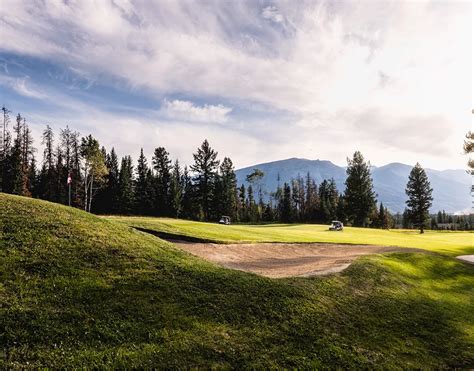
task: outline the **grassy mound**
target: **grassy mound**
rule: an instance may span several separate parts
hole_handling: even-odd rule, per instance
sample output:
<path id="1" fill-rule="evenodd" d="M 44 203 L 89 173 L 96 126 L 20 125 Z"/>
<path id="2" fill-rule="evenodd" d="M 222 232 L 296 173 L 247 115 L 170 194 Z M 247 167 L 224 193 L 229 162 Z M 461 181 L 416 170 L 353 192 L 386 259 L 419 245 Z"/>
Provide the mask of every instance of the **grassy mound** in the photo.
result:
<path id="1" fill-rule="evenodd" d="M 0 367 L 154 367 L 266 367 L 279 366 L 307 368 L 312 367 L 450 367 L 474 365 L 474 268 L 448 257 L 430 254 L 394 254 L 360 259 L 343 273 L 325 278 L 298 278 L 274 280 L 217 267 L 174 249 L 171 245 L 118 223 L 102 219 L 77 210 L 41 201 L 0 194 Z"/>

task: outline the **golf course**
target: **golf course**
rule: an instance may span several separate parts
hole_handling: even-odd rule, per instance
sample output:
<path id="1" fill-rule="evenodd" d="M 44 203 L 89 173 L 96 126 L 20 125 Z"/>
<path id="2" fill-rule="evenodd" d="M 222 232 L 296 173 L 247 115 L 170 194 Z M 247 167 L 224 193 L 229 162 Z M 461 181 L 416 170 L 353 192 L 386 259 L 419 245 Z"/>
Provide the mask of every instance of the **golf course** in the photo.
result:
<path id="1" fill-rule="evenodd" d="M 100 217 L 72 208 L 39 200 L 0 193 L 0 295 L 1 347 L 0 368 L 44 367 L 185 368 L 388 368 L 468 368 L 474 366 L 474 265 L 457 260 L 456 256 L 474 254 L 473 233 L 429 231 L 422 235 L 415 231 L 345 228 L 343 232 L 329 232 L 324 225 L 222 225 L 161 218 L 119 217 Z M 235 248 L 265 245 L 266 254 L 276 243 L 281 254 L 287 247 L 297 255 L 299 246 L 308 251 L 319 248 L 329 255 L 330 249 L 366 249 L 363 255 L 353 258 L 342 271 L 329 274 L 275 278 L 227 267 L 182 248 L 186 243 Z"/>

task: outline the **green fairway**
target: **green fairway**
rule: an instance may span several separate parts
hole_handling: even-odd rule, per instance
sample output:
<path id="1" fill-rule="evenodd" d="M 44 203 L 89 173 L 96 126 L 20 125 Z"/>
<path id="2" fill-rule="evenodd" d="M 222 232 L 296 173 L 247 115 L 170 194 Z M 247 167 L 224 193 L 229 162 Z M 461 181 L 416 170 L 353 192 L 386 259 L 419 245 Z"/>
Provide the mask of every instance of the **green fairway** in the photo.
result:
<path id="1" fill-rule="evenodd" d="M 417 235 L 406 232 L 348 230 L 341 234 L 326 233 L 318 226 L 221 226 L 180 221 L 139 218 L 100 218 L 79 210 L 47 202 L 0 194 L 0 368 L 48 367 L 57 368 L 219 368 L 437 368 L 474 367 L 474 267 L 446 255 L 418 253 L 394 253 L 360 258 L 342 273 L 323 277 L 272 279 L 219 267 L 180 251 L 156 237 L 129 227 L 131 224 L 224 240 L 270 240 L 305 241 L 337 239 L 341 242 L 383 243 L 375 236 L 399 236 L 398 241 L 425 243 L 429 249 L 452 255 L 471 252 L 470 234 L 454 233 Z M 363 233 L 375 235 L 371 241 L 364 241 Z"/>
<path id="2" fill-rule="evenodd" d="M 413 230 L 384 230 L 346 227 L 343 232 L 330 232 L 327 225 L 299 224 L 238 225 L 225 226 L 214 223 L 205 223 L 182 220 L 162 218 L 132 217 L 106 217 L 110 220 L 118 221 L 126 225 L 161 232 L 165 232 L 178 235 L 197 237 L 218 242 L 320 242 L 379 245 L 420 248 L 453 256 L 461 255 L 474 254 L 474 232 L 427 231 L 423 234 Z"/>

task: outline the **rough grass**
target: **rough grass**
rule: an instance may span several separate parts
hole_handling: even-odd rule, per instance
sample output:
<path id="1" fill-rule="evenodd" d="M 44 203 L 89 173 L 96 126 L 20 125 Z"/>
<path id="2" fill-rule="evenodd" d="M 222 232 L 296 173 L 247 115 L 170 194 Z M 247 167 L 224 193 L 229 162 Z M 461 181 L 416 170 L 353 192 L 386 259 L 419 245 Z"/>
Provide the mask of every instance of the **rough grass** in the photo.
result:
<path id="1" fill-rule="evenodd" d="M 420 368 L 469 367 L 474 365 L 474 267 L 442 255 L 401 253 L 368 257 L 359 260 L 343 273 L 323 278 L 270 279 L 217 267 L 179 251 L 159 239 L 115 222 L 47 202 L 0 194 L 0 367 L 154 367 L 171 368 L 208 367 L 263 368 L 275 367 L 300 368 L 330 367 L 353 368 Z"/>
<path id="2" fill-rule="evenodd" d="M 225 226 L 214 223 L 206 223 L 175 219 L 143 217 L 119 217 L 111 216 L 106 219 L 117 221 L 126 225 L 154 231 L 201 238 L 207 240 L 218 242 L 319 242 L 379 245 L 419 248 L 452 256 L 474 254 L 474 233 L 470 232 L 432 231 L 427 231 L 423 234 L 413 230 L 387 230 L 345 227 L 343 232 L 330 232 L 327 225 L 301 224 L 236 225 Z"/>

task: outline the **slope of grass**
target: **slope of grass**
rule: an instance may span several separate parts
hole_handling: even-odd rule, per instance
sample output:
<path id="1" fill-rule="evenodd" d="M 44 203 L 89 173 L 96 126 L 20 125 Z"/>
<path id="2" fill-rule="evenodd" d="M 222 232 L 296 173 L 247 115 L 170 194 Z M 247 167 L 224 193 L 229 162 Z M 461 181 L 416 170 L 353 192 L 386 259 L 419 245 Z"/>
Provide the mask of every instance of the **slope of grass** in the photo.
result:
<path id="1" fill-rule="evenodd" d="M 175 367 L 268 367 L 417 368 L 466 367 L 474 365 L 474 267 L 446 256 L 402 253 L 367 257 L 359 260 L 343 273 L 323 278 L 270 279 L 217 267 L 175 249 L 168 243 L 118 223 L 47 202 L 0 194 L 0 367 Z"/>
<path id="2" fill-rule="evenodd" d="M 423 234 L 413 230 L 387 230 L 346 227 L 343 232 L 330 232 L 327 225 L 301 224 L 236 225 L 225 226 L 214 223 L 206 223 L 175 219 L 143 217 L 106 217 L 110 220 L 118 221 L 126 225 L 158 232 L 164 232 L 179 235 L 197 237 L 208 240 L 219 242 L 319 242 L 381 245 L 419 248 L 454 256 L 466 254 L 474 254 L 474 232 L 427 231 Z"/>

